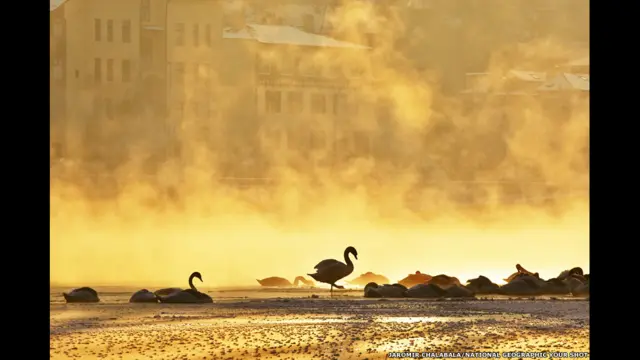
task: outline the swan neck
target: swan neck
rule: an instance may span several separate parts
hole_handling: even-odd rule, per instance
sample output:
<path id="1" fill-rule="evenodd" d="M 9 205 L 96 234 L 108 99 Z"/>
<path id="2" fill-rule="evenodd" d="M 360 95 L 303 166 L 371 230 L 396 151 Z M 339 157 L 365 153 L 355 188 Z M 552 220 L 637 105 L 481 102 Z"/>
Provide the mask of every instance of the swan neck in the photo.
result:
<path id="1" fill-rule="evenodd" d="M 194 286 L 193 281 L 194 275 L 192 274 L 189 278 L 189 285 L 192 290 L 197 291 L 196 287 Z"/>
<path id="2" fill-rule="evenodd" d="M 353 264 L 349 256 L 350 254 L 351 253 L 347 250 L 345 250 L 344 255 L 345 262 L 347 266 L 352 267 L 353 265 Z"/>

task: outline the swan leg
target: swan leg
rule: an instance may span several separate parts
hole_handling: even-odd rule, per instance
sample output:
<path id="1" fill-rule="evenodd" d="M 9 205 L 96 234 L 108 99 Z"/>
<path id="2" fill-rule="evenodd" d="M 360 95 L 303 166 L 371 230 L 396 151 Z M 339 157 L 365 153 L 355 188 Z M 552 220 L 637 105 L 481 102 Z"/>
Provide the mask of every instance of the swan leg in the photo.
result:
<path id="1" fill-rule="evenodd" d="M 332 290 L 333 292 L 333 286 L 335 285 L 331 284 L 330 294 L 331 298 L 333 295 Z"/>

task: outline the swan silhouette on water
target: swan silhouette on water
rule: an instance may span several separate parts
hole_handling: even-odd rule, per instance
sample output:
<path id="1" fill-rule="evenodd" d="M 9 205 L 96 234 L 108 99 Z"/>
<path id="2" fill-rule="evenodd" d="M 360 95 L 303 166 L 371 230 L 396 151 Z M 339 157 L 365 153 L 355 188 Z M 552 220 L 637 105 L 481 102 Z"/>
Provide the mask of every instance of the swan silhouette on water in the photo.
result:
<path id="1" fill-rule="evenodd" d="M 260 285 L 264 287 L 298 287 L 300 282 L 306 286 L 312 286 L 316 285 L 310 280 L 308 280 L 301 276 L 297 276 L 294 280 L 293 284 L 286 279 L 281 277 L 270 277 L 262 279 L 263 280 L 257 279 L 257 280 Z"/>
<path id="2" fill-rule="evenodd" d="M 302 283 L 304 286 L 315 287 L 315 284 L 313 280 L 308 280 L 303 277 L 303 276 L 299 276 L 294 279 L 294 286 L 299 286 L 299 283 Z"/>
<path id="3" fill-rule="evenodd" d="M 153 293 L 158 296 L 165 296 L 178 292 L 182 291 L 182 289 L 180 288 L 165 288 L 154 291 L 156 292 Z"/>
<path id="4" fill-rule="evenodd" d="M 352 280 L 348 282 L 353 285 L 358 285 L 365 286 L 371 283 L 389 284 L 389 279 L 382 275 L 376 274 L 372 272 L 367 272 Z"/>
<path id="5" fill-rule="evenodd" d="M 351 274 L 354 269 L 353 263 L 349 257 L 351 253 L 357 261 L 357 251 L 354 247 L 350 246 L 345 249 L 344 254 L 345 264 L 335 259 L 326 259 L 317 264 L 314 268 L 316 269 L 316 273 L 312 274 L 307 274 L 317 281 L 331 285 L 331 291 L 330 289 L 331 296 L 334 287 L 344 290 L 344 286 L 336 285 L 335 282 Z"/>
<path id="6" fill-rule="evenodd" d="M 539 274 L 537 273 L 533 273 L 523 268 L 520 264 L 516 264 L 516 268 L 517 272 L 514 273 L 507 278 L 502 280 L 508 283 L 515 280 L 520 277 L 525 276 L 532 276 L 538 278 L 539 278 Z"/>
<path id="7" fill-rule="evenodd" d="M 452 277 L 442 274 L 434 276 L 432 278 L 425 282 L 425 284 L 432 284 L 437 285 L 442 288 L 446 289 L 453 286 L 462 286 L 460 282 L 456 277 Z"/>
<path id="8" fill-rule="evenodd" d="M 157 303 L 158 301 L 158 297 L 152 292 L 146 289 L 143 289 L 138 291 L 132 295 L 129 301 L 131 303 Z"/>
<path id="9" fill-rule="evenodd" d="M 500 287 L 485 276 L 480 275 L 478 278 L 468 280 L 466 287 L 470 290 L 477 294 L 495 294 L 499 292 Z"/>
<path id="10" fill-rule="evenodd" d="M 374 282 L 367 283 L 364 288 L 364 298 L 398 298 L 405 297 L 406 287 L 400 284 L 387 284 L 379 285 Z"/>
<path id="11" fill-rule="evenodd" d="M 419 271 L 416 271 L 415 274 L 410 274 L 406 277 L 398 282 L 400 284 L 408 288 L 410 288 L 416 285 L 420 284 L 424 284 L 433 278 L 429 275 L 428 274 L 424 274 Z"/>
<path id="12" fill-rule="evenodd" d="M 261 279 L 263 280 L 257 279 L 257 280 L 260 285 L 264 287 L 291 287 L 292 283 L 286 279 L 281 277 L 268 277 L 268 278 Z"/>
<path id="13" fill-rule="evenodd" d="M 63 296 L 67 303 L 90 303 L 99 302 L 100 300 L 96 291 L 89 287 L 82 287 L 73 290 L 69 292 L 63 292 Z"/>
<path id="14" fill-rule="evenodd" d="M 161 303 L 213 303 L 212 298 L 206 294 L 199 292 L 193 284 L 193 279 L 197 278 L 201 281 L 203 281 L 200 272 L 195 272 L 190 275 L 189 279 L 189 283 L 190 289 L 183 290 L 176 292 L 171 293 L 165 296 L 156 294 L 158 299 Z"/>

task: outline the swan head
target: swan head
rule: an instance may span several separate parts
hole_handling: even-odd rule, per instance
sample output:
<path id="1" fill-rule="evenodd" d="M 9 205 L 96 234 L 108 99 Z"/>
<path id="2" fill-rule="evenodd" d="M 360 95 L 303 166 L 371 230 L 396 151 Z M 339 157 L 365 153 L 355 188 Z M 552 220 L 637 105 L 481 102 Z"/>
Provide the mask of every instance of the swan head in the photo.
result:
<path id="1" fill-rule="evenodd" d="M 358 259 L 358 255 L 357 250 L 352 246 L 350 246 L 346 248 L 345 253 L 349 253 L 353 255 L 356 260 Z"/>
<path id="2" fill-rule="evenodd" d="M 574 267 L 576 268 L 572 268 L 569 272 L 570 275 L 574 274 L 583 275 L 585 275 L 584 274 L 583 270 L 579 267 Z"/>
<path id="3" fill-rule="evenodd" d="M 197 278 L 198 279 L 202 282 L 203 282 L 201 274 L 199 272 L 196 272 L 192 273 L 191 277 L 193 278 Z"/>

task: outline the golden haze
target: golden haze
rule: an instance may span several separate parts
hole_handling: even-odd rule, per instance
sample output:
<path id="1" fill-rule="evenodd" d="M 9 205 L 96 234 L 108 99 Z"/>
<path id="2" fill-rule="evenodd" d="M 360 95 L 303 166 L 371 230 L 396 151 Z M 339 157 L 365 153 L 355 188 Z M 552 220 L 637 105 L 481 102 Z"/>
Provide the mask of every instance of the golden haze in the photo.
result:
<path id="1" fill-rule="evenodd" d="M 299 150 L 276 149 L 272 142 L 259 137 L 260 160 L 269 165 L 261 174 L 280 181 L 263 189 L 239 189 L 217 179 L 226 177 L 221 164 L 239 164 L 252 155 L 212 151 L 200 134 L 188 127 L 197 120 L 184 118 L 179 140 L 183 150 L 178 157 L 167 157 L 152 173 L 143 165 L 149 154 L 148 140 L 128 144 L 127 157 L 113 170 L 96 170 L 79 161 L 51 169 L 51 283 L 70 285 L 101 285 L 184 286 L 191 271 L 201 271 L 205 287 L 256 285 L 255 279 L 270 276 L 294 277 L 311 271 L 316 262 L 326 258 L 341 259 L 345 246 L 354 245 L 360 253 L 353 276 L 370 270 L 396 281 L 417 270 L 434 275 L 444 272 L 464 280 L 482 274 L 497 282 L 514 271 L 516 262 L 549 278 L 569 267 L 580 266 L 589 271 L 588 157 L 589 107 L 578 100 L 571 102 L 568 111 L 549 111 L 537 97 L 525 96 L 514 106 L 485 101 L 467 112 L 458 99 L 444 94 L 435 74 L 418 69 L 391 47 L 406 29 L 401 16 L 393 13 L 383 18 L 370 5 L 354 4 L 338 9 L 332 17 L 354 41 L 360 40 L 354 30 L 362 19 L 377 18 L 384 33 L 376 50 L 341 54 L 346 63 L 370 62 L 371 73 L 376 74 L 376 86 L 352 86 L 361 98 L 372 103 L 386 102 L 393 115 L 393 131 L 377 130 L 388 135 L 392 150 L 384 156 L 361 155 L 330 164 L 307 161 Z M 523 180 L 553 183 L 557 190 L 550 201 L 511 204 L 500 199 L 501 185 L 466 192 L 483 205 L 470 205 L 458 200 L 463 185 L 452 185 L 441 178 L 424 181 L 426 160 L 445 165 L 448 177 L 470 182 L 503 179 L 513 173 L 532 175 Z M 538 60 L 540 54 L 563 56 L 566 48 L 559 40 L 546 37 L 525 43 L 495 46 L 487 71 L 496 74 L 506 69 L 548 66 Z M 495 150 L 493 143 L 478 140 L 497 135 L 508 147 L 498 165 L 481 167 L 481 155 Z M 96 172 L 112 181 L 110 188 L 93 185 L 87 179 Z M 445 118 L 456 130 L 440 136 L 435 130 Z M 450 148 L 467 147 L 470 151 L 453 162 Z M 330 157 L 330 150 L 313 150 L 303 155 L 316 158 Z M 372 120 L 362 115 L 351 118 L 349 126 L 357 127 Z M 86 143 L 67 158 L 80 158 L 90 145 Z M 115 196 L 95 196 L 116 188 Z M 492 32 L 480 40 L 490 43 Z M 547 196 L 532 189 L 533 197 Z M 327 61 L 320 52 L 315 61 Z M 127 126 L 126 120 L 109 126 Z M 77 130 L 71 127 L 64 130 L 70 134 Z M 456 56 L 434 53 L 435 57 Z M 224 121 L 236 123 L 231 116 Z"/>

